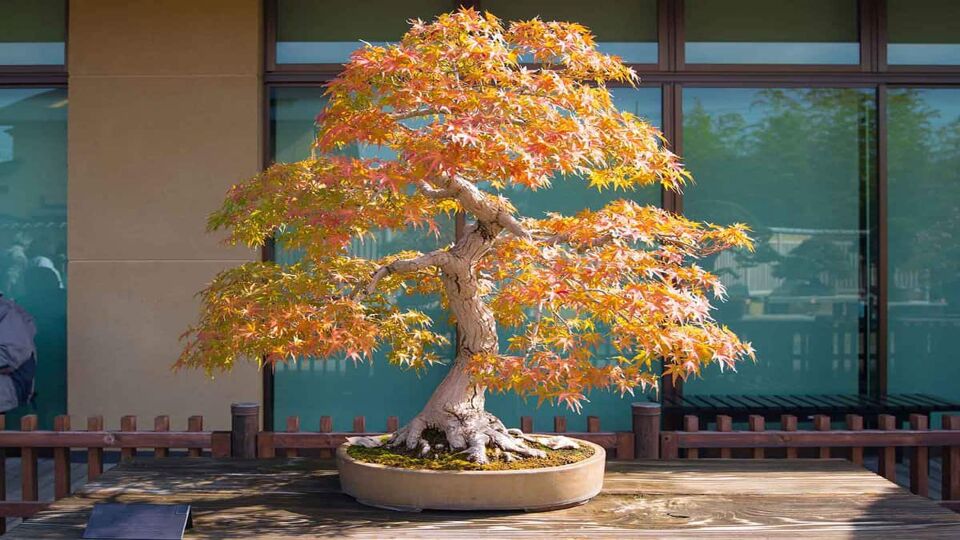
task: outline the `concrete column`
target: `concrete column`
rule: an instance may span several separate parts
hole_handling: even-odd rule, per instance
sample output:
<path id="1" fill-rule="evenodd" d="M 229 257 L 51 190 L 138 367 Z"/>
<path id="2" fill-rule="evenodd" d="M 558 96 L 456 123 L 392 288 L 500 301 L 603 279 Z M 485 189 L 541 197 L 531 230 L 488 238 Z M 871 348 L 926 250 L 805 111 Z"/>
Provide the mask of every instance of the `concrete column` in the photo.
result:
<path id="1" fill-rule="evenodd" d="M 205 233 L 206 216 L 218 207 L 229 185 L 258 172 L 261 166 L 262 22 L 261 0 L 71 0 L 69 12 L 68 232 L 69 236 L 68 337 L 68 412 L 77 415 L 103 414 L 108 428 L 115 427 L 121 415 L 170 415 L 173 429 L 185 429 L 188 415 L 203 414 L 207 429 L 229 429 L 229 403 L 260 400 L 259 375 L 251 365 L 212 381 L 199 372 L 170 372 L 181 348 L 178 337 L 199 314 L 195 294 L 220 270 L 259 257 L 254 251 L 220 245 L 221 237 Z"/>

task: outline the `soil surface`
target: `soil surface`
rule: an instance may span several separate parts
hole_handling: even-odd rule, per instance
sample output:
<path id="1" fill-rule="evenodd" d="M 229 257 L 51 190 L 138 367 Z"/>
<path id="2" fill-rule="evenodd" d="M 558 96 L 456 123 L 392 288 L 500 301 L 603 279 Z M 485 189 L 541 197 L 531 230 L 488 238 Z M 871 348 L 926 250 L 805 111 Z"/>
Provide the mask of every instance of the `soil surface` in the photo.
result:
<path id="1" fill-rule="evenodd" d="M 384 446 L 375 448 L 368 448 L 360 446 L 351 446 L 346 450 L 349 456 L 359 461 L 379 464 L 387 466 L 410 469 L 445 470 L 514 470 L 553 467 L 575 463 L 588 458 L 594 454 L 594 448 L 584 445 L 577 449 L 554 450 L 534 442 L 527 442 L 529 446 L 542 450 L 547 454 L 545 458 L 523 458 L 519 456 L 511 462 L 498 449 L 488 448 L 487 453 L 490 463 L 481 465 L 466 460 L 465 452 L 451 452 L 442 431 L 428 430 L 422 435 L 431 444 L 431 451 L 425 456 L 420 456 L 418 450 L 408 450 L 404 448 L 388 448 Z"/>

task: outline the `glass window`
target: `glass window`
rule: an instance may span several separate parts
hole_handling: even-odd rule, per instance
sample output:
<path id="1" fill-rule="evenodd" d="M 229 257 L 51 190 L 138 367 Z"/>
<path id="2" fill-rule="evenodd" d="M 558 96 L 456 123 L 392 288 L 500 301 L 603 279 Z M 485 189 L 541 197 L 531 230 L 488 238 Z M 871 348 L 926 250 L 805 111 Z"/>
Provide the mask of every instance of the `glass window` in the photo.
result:
<path id="1" fill-rule="evenodd" d="M 875 105 L 871 89 L 797 89 L 685 88 L 683 92 L 683 143 L 686 162 L 697 182 L 685 192 L 685 213 L 694 219 L 723 224 L 743 221 L 754 230 L 756 252 L 725 252 L 700 263 L 721 276 L 728 290 L 728 301 L 719 304 L 714 316 L 756 347 L 757 363 L 743 362 L 736 372 L 723 373 L 713 365 L 702 379 L 692 380 L 684 391 L 695 394 L 858 393 L 859 387 L 862 329 L 867 302 L 862 262 L 869 259 L 869 202 L 871 198 Z"/>
<path id="2" fill-rule="evenodd" d="M 418 18 L 428 21 L 442 13 L 452 11 L 456 5 L 450 0 L 366 0 L 362 2 L 351 2 L 340 0 L 278 0 L 276 59 L 277 64 L 324 63 L 342 63 L 347 61 L 351 52 L 361 46 L 361 40 L 374 44 L 398 41 L 409 28 L 408 20 Z"/>
<path id="3" fill-rule="evenodd" d="M 535 399 L 524 399 L 512 393 L 488 396 L 487 408 L 506 422 L 517 422 L 520 416 L 531 416 L 539 430 L 551 429 L 553 416 L 568 415 L 568 428 L 572 431 L 586 431 L 586 416 L 594 415 L 602 418 L 604 430 L 631 430 L 630 402 L 638 399 L 632 396 L 621 397 L 617 392 L 597 391 L 588 396 L 591 402 L 585 403 L 582 415 L 571 414 L 564 406 L 553 406 L 546 403 L 537 408 Z M 557 212 L 567 215 L 572 215 L 586 208 L 597 210 L 612 201 L 625 198 L 634 200 L 640 203 L 661 206 L 661 186 L 648 186 L 634 192 L 613 191 L 590 188 L 586 180 L 578 178 L 561 178 L 556 179 L 549 189 L 534 192 L 519 187 L 511 188 L 506 194 L 517 208 L 520 214 L 527 217 L 542 218 L 549 212 Z M 629 111 L 657 126 L 661 125 L 661 88 L 612 88 L 614 102 L 620 109 Z M 510 329 L 500 328 L 501 349 L 505 351 L 510 335 Z"/>
<path id="4" fill-rule="evenodd" d="M 577 0 L 525 0 L 521 2 L 510 0 L 483 0 L 480 7 L 507 21 L 527 20 L 537 16 L 547 21 L 577 22 L 589 28 L 596 37 L 601 52 L 620 56 L 626 63 L 658 63 L 657 0 L 635 0 L 628 2 L 617 0 L 597 0 L 587 3 Z"/>
<path id="5" fill-rule="evenodd" d="M 956 339 L 960 326 L 960 89 L 928 89 L 902 88 L 888 90 L 888 234 L 889 296 L 888 303 L 889 331 L 888 384 L 890 393 L 921 393 L 938 395 L 960 401 L 960 359 Z"/>
<path id="6" fill-rule="evenodd" d="M 0 65 L 63 65 L 65 56 L 66 4 L 65 0 L 4 0 L 0 7 Z"/>
<path id="7" fill-rule="evenodd" d="M 805 0 L 801 2 L 771 2 L 767 0 L 686 0 L 685 5 L 685 62 L 689 64 L 859 64 L 858 11 L 857 0 Z"/>
<path id="8" fill-rule="evenodd" d="M 420 374 L 390 365 L 379 351 L 372 362 L 356 364 L 343 358 L 326 360 L 305 359 L 295 363 L 278 365 L 275 374 L 275 420 L 280 426 L 289 415 L 299 415 L 304 425 L 318 425 L 320 416 L 332 416 L 335 430 L 350 431 L 354 416 L 365 415 L 369 430 L 385 430 L 386 415 L 398 415 L 403 421 L 412 418 L 420 409 L 445 373 L 445 367 L 435 366 Z M 271 99 L 272 136 L 275 161 L 290 162 L 307 158 L 315 134 L 314 119 L 324 105 L 323 88 L 277 88 L 272 90 Z M 443 235 L 438 239 L 419 231 L 384 231 L 376 235 L 376 239 L 354 244 L 353 250 L 356 255 L 375 258 L 406 249 L 425 251 L 453 242 L 453 225 L 449 222 L 442 225 Z M 428 313 L 438 328 L 447 327 L 447 316 L 436 297 L 411 296 L 402 299 L 400 303 Z M 389 157 L 389 153 L 382 148 L 369 146 L 347 148 L 346 153 L 361 157 Z M 293 263 L 299 259 L 299 254 L 277 246 L 277 260 L 281 263 Z M 454 342 L 452 328 L 448 326 L 450 342 Z"/>
<path id="9" fill-rule="evenodd" d="M 54 416 L 66 413 L 66 354 L 67 218 L 67 150 L 66 146 L 67 94 L 65 89 L 34 88 L 0 89 L 0 293 L 21 305 L 34 317 L 36 326 L 37 368 L 35 383 L 37 394 L 36 407 L 22 407 L 8 414 L 8 423 L 22 414 L 37 413 L 44 429 L 51 429 Z"/>
<path id="10" fill-rule="evenodd" d="M 336 430 L 350 430 L 353 416 L 366 415 L 369 430 L 384 429 L 386 415 L 399 415 L 402 422 L 408 420 L 419 411 L 445 373 L 444 366 L 435 366 L 420 375 L 390 365 L 379 354 L 372 363 L 354 365 L 351 361 L 336 359 L 324 361 L 305 360 L 294 364 L 278 366 L 275 377 L 275 419 L 280 426 L 288 415 L 300 415 L 304 425 L 316 425 L 322 415 L 333 416 Z M 313 120 L 324 104 L 323 88 L 274 88 L 271 94 L 271 130 L 275 160 L 286 162 L 307 158 L 315 132 Z M 629 396 L 625 398 L 610 392 L 598 392 L 591 396 L 582 416 L 571 414 L 563 407 L 536 406 L 536 399 L 524 400 L 512 394 L 490 395 L 487 402 L 488 409 L 509 424 L 515 425 L 521 415 L 532 415 L 540 429 L 550 428 L 553 415 L 569 415 L 568 427 L 572 431 L 585 431 L 587 415 L 602 416 L 604 430 L 630 430 Z M 660 192 L 656 186 L 628 194 L 590 190 L 584 181 L 575 179 L 560 179 L 550 190 L 532 195 L 528 192 L 510 194 L 523 215 L 542 217 L 546 211 L 575 212 L 585 207 L 597 208 L 616 198 L 628 197 L 650 204 L 659 204 Z M 383 233 L 375 242 L 355 247 L 369 257 L 403 248 L 426 250 L 452 241 L 453 224 L 449 223 L 441 240 L 424 239 L 421 234 L 410 232 Z M 660 88 L 613 89 L 616 104 L 656 124 L 660 123 Z M 446 324 L 447 317 L 435 298 L 412 297 L 403 300 L 431 315 L 436 324 Z M 292 263 L 298 259 L 297 253 L 280 248 L 277 255 L 279 263 Z M 356 155 L 374 156 L 379 151 L 375 147 L 351 148 Z"/>
<path id="11" fill-rule="evenodd" d="M 887 0 L 887 29 L 888 39 L 887 60 L 888 64 L 927 65 L 960 65 L 960 2 L 953 0 Z"/>

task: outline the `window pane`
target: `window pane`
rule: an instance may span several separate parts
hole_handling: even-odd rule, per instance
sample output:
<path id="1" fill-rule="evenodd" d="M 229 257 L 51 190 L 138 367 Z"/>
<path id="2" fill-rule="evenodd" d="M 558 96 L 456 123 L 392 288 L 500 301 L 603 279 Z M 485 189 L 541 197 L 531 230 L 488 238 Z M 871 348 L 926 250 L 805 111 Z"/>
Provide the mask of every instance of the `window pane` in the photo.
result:
<path id="1" fill-rule="evenodd" d="M 37 410 L 22 407 L 13 413 L 13 421 L 8 412 L 8 422 L 14 422 L 19 414 L 37 413 L 45 429 L 51 429 L 53 417 L 66 412 L 66 349 L 67 181 L 66 148 L 67 92 L 63 89 L 0 89 L 0 293 L 16 301 L 34 317 L 36 326 L 37 368 L 35 383 L 37 394 Z"/>
<path id="2" fill-rule="evenodd" d="M 589 187 L 588 181 L 578 178 L 557 178 L 549 189 L 534 192 L 520 187 L 510 188 L 506 194 L 517 208 L 520 214 L 527 217 L 542 218 L 549 212 L 557 212 L 567 215 L 572 215 L 586 208 L 597 210 L 612 201 L 626 198 L 645 204 L 661 206 L 661 191 L 659 185 L 646 187 L 634 192 L 599 190 Z M 487 408 L 503 420 L 515 423 L 520 416 L 532 416 L 540 430 L 552 425 L 552 418 L 557 415 L 568 415 L 568 428 L 572 431 L 586 431 L 585 417 L 590 415 L 601 416 L 604 430 L 631 430 L 630 402 L 638 400 L 636 396 L 621 397 L 618 392 L 596 391 L 590 395 L 581 415 L 572 414 L 563 406 L 552 406 L 546 403 L 537 408 L 535 399 L 526 400 L 511 393 L 489 396 L 487 402 Z M 628 111 L 658 126 L 661 124 L 661 88 L 611 88 L 615 103 L 620 109 Z M 500 343 L 503 350 L 512 334 L 511 329 L 500 328 Z M 606 361 L 602 346 L 597 354 L 601 361 Z M 609 356 L 616 354 L 610 349 Z"/>
<path id="3" fill-rule="evenodd" d="M 892 89 L 888 91 L 889 153 L 888 186 L 889 289 L 888 314 L 890 322 L 888 372 L 890 393 L 926 393 L 960 401 L 960 358 L 956 338 L 960 329 L 960 89 Z"/>
<path id="4" fill-rule="evenodd" d="M 65 16 L 66 2 L 62 0 L 4 0 L 0 7 L 0 65 L 64 65 L 66 20 Z"/>
<path id="5" fill-rule="evenodd" d="M 888 44 L 887 55 L 888 64 L 929 65 L 960 65 L 960 3 L 955 0 L 888 0 L 887 7 Z"/>
<path id="6" fill-rule="evenodd" d="M 857 0 L 806 0 L 802 2 L 771 2 L 767 0 L 687 0 L 685 4 L 686 39 L 685 50 L 685 62 L 689 64 L 859 64 L 858 12 Z"/>
<path id="7" fill-rule="evenodd" d="M 577 22 L 589 28 L 596 37 L 600 51 L 619 56 L 627 63 L 658 63 L 657 0 L 635 0 L 628 2 L 617 0 L 596 0 L 592 2 L 584 2 L 580 0 L 525 0 L 521 2 L 513 0 L 483 0 L 481 7 L 506 21 L 527 20 L 537 16 L 547 21 Z"/>
<path id="8" fill-rule="evenodd" d="M 316 360 L 306 359 L 293 364 L 279 364 L 275 373 L 275 418 L 279 426 L 288 415 L 299 415 L 306 425 L 317 425 L 321 416 L 333 416 L 335 430 L 351 430 L 353 416 L 366 415 L 368 430 L 385 430 L 386 415 L 397 415 L 407 421 L 420 410 L 447 370 L 442 366 L 432 367 L 419 376 L 414 372 L 390 365 L 380 350 L 372 362 L 357 364 L 345 359 Z M 314 135 L 314 119 L 324 105 L 323 88 L 275 88 L 271 95 L 271 116 L 274 157 L 276 161 L 289 162 L 307 158 Z M 444 234 L 438 239 L 419 231 L 384 231 L 377 234 L 375 239 L 353 245 L 353 254 L 374 259 L 407 248 L 426 252 L 453 241 L 453 224 L 448 222 L 441 224 Z M 436 297 L 409 296 L 400 300 L 402 305 L 421 310 L 432 317 L 436 328 L 449 330 L 449 341 L 454 342 L 452 328 L 447 325 L 447 316 Z M 389 153 L 377 147 L 350 147 L 345 151 L 350 155 L 366 157 L 389 157 Z M 299 259 L 299 254 L 278 246 L 277 261 L 289 265 Z M 440 355 L 453 359 L 452 352 Z"/>
<path id="9" fill-rule="evenodd" d="M 701 380 L 692 380 L 684 390 L 693 394 L 858 393 L 861 323 L 866 302 L 861 260 L 868 260 L 869 227 L 864 225 L 871 195 L 875 104 L 872 91 L 856 89 L 683 89 L 684 124 L 684 155 L 697 184 L 687 189 L 684 200 L 685 212 L 694 219 L 724 224 L 743 221 L 753 228 L 756 252 L 725 252 L 701 262 L 723 278 L 730 298 L 719 305 L 714 316 L 756 347 L 758 362 L 741 364 L 737 373 L 722 373 L 713 365 Z"/>
<path id="10" fill-rule="evenodd" d="M 342 63 L 347 61 L 351 52 L 361 46 L 361 40 L 374 44 L 398 41 L 409 28 L 408 19 L 420 18 L 426 21 L 454 8 L 454 3 L 449 0 L 366 0 L 362 2 L 352 2 L 340 0 L 278 0 L 276 61 L 280 64 L 295 63 Z"/>

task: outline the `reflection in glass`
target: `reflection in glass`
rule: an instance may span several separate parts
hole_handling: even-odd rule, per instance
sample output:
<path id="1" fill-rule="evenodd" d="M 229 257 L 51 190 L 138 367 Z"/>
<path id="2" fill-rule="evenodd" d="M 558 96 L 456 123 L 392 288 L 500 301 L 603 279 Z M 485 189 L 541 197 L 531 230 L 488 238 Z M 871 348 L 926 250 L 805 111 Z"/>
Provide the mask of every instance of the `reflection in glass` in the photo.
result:
<path id="1" fill-rule="evenodd" d="M 960 2 L 953 0 L 887 0 L 887 33 L 888 37 L 887 62 L 892 65 L 960 65 Z"/>
<path id="2" fill-rule="evenodd" d="M 901 88 L 888 90 L 889 169 L 888 176 L 889 346 L 888 372 L 890 393 L 922 393 L 938 395 L 960 401 L 960 353 L 957 346 L 957 336 L 960 329 L 960 89 L 913 89 Z"/>
<path id="3" fill-rule="evenodd" d="M 418 412 L 445 373 L 445 366 L 434 366 L 421 375 L 389 365 L 380 355 L 372 363 L 355 365 L 347 360 L 306 361 L 276 367 L 275 419 L 280 425 L 288 415 L 300 415 L 304 425 L 316 425 L 321 415 L 333 416 L 337 430 L 350 430 L 353 416 L 366 415 L 370 430 L 384 429 L 386 414 L 399 416 L 402 423 Z M 271 94 L 272 134 L 275 160 L 288 162 L 306 158 L 315 133 L 313 120 L 323 105 L 322 88 L 275 88 Z M 591 396 L 582 416 L 573 415 L 564 409 L 545 405 L 538 408 L 535 400 L 523 400 L 511 394 L 488 396 L 488 410 L 502 417 L 509 424 L 515 424 L 521 415 L 534 416 L 541 429 L 548 427 L 553 414 L 570 414 L 568 425 L 571 431 L 586 431 L 586 415 L 603 416 L 605 430 L 630 430 L 629 399 L 610 392 L 598 392 Z M 653 186 L 630 194 L 593 191 L 580 179 L 559 179 L 552 189 L 532 195 L 516 191 L 510 194 L 523 215 L 541 218 L 546 211 L 573 213 L 585 207 L 598 208 L 610 200 L 626 197 L 656 205 L 660 199 L 659 187 Z M 354 247 L 365 256 L 376 256 L 399 249 L 427 250 L 452 241 L 453 225 L 447 223 L 441 240 L 426 238 L 421 233 L 384 231 L 376 242 Z M 613 89 L 617 105 L 656 124 L 660 123 L 660 88 Z M 447 316 L 434 298 L 410 297 L 406 301 L 431 315 L 437 325 L 447 324 Z M 381 150 L 370 147 L 350 149 L 355 155 L 387 157 Z M 280 248 L 277 257 L 280 263 L 293 263 L 299 255 Z"/>
<path id="4" fill-rule="evenodd" d="M 556 178 L 551 188 L 535 192 L 519 187 L 509 188 L 506 194 L 524 217 L 544 218 L 547 212 L 557 212 L 567 215 L 572 215 L 586 208 L 597 210 L 612 201 L 626 198 L 645 204 L 660 206 L 661 196 L 659 185 L 648 186 L 634 192 L 612 191 L 598 191 L 581 178 Z M 593 415 L 603 418 L 603 430 L 631 430 L 629 402 L 638 398 L 629 396 L 621 397 L 617 392 L 597 391 L 588 396 L 590 402 L 585 404 L 582 415 L 571 414 L 565 407 L 546 404 L 536 407 L 536 400 L 525 400 L 513 394 L 492 395 L 488 398 L 487 409 L 506 421 L 517 422 L 520 416 L 532 416 L 540 430 L 552 426 L 552 417 L 558 415 L 568 415 L 568 425 L 571 430 L 586 431 L 585 417 Z M 661 92 L 659 88 L 612 88 L 614 101 L 618 108 L 625 110 L 657 126 L 661 124 Z M 500 328 L 501 349 L 505 351 L 510 335 L 510 329 Z M 603 358 L 604 350 L 598 350 L 598 357 Z M 607 355 L 614 355 L 611 348 Z"/>
<path id="5" fill-rule="evenodd" d="M 0 5 L 0 65 L 64 65 L 65 49 L 66 15 L 66 2 L 62 0 L 4 0 Z"/>
<path id="6" fill-rule="evenodd" d="M 67 92 L 63 89 L 30 88 L 26 89 L 0 89 L 0 293 L 21 305 L 34 317 L 37 328 L 37 371 L 35 381 L 37 396 L 35 407 L 23 406 L 8 414 L 8 421 L 16 425 L 16 418 L 23 414 L 37 413 L 44 429 L 51 429 L 53 417 L 66 412 L 66 325 L 67 205 L 66 148 Z"/>
<path id="7" fill-rule="evenodd" d="M 320 416 L 332 416 L 335 430 L 350 431 L 354 416 L 365 415 L 369 430 L 385 430 L 386 415 L 398 415 L 402 419 L 409 419 L 418 412 L 446 371 L 444 366 L 435 366 L 420 374 L 390 365 L 380 350 L 371 362 L 358 364 L 342 358 L 325 360 L 304 359 L 294 364 L 277 365 L 275 380 L 275 420 L 280 426 L 288 415 L 299 415 L 304 425 L 318 425 Z M 307 158 L 315 134 L 314 119 L 324 105 L 323 88 L 275 88 L 271 96 L 272 132 L 275 161 L 290 162 Z M 428 251 L 453 241 L 453 225 L 448 222 L 441 224 L 442 235 L 439 239 L 421 231 L 381 231 L 373 241 L 355 242 L 351 250 L 356 255 L 371 258 L 381 257 L 405 249 Z M 452 328 L 447 325 L 447 315 L 436 297 L 409 296 L 401 300 L 401 305 L 421 310 L 433 318 L 436 328 L 448 327 L 450 342 L 454 342 Z M 350 156 L 390 158 L 389 152 L 381 148 L 368 146 L 354 147 L 345 150 Z M 277 262 L 291 264 L 299 259 L 298 253 L 278 247 Z M 440 355 L 453 359 L 452 349 L 448 355 Z"/>
<path id="8" fill-rule="evenodd" d="M 507 21 L 527 20 L 539 16 L 542 20 L 551 21 L 576 22 L 586 26 L 596 37 L 599 50 L 605 53 L 620 56 L 626 63 L 658 63 L 657 0 L 635 0 L 628 2 L 617 0 L 595 0 L 589 3 L 578 0 L 525 0 L 521 2 L 510 0 L 483 0 L 482 8 Z"/>
<path id="9" fill-rule="evenodd" d="M 367 0 L 363 2 L 352 2 L 340 0 L 278 0 L 276 60 L 278 64 L 323 63 L 343 63 L 347 61 L 351 52 L 362 46 L 361 40 L 376 45 L 397 41 L 409 28 L 408 20 L 418 18 L 428 22 L 439 14 L 453 10 L 453 4 L 448 0 L 405 0 L 401 2 L 388 0 Z"/>
<path id="10" fill-rule="evenodd" d="M 683 137 L 685 159 L 697 183 L 685 193 L 685 212 L 694 219 L 720 223 L 745 222 L 753 229 L 757 252 L 724 252 L 701 263 L 721 276 L 728 290 L 729 301 L 720 304 L 714 316 L 756 347 L 757 363 L 743 363 L 735 374 L 712 367 L 702 380 L 692 380 L 684 390 L 691 394 L 858 393 L 859 387 L 862 323 L 867 303 L 862 261 L 870 260 L 868 203 L 871 197 L 875 105 L 870 91 L 858 89 L 727 89 L 685 88 L 683 95 Z"/>
<path id="11" fill-rule="evenodd" d="M 771 2 L 767 0 L 686 0 L 684 10 L 686 25 L 685 63 L 693 64 L 859 64 L 858 9 L 856 0 L 806 0 L 802 2 Z"/>

